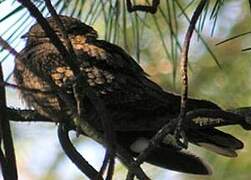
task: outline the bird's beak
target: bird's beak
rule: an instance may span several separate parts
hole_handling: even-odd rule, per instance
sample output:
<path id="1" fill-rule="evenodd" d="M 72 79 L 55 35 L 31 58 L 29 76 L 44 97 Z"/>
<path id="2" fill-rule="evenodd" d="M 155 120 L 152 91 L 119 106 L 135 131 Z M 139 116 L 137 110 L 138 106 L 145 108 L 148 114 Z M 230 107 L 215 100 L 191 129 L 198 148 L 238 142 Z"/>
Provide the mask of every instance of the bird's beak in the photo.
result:
<path id="1" fill-rule="evenodd" d="M 94 33 L 87 33 L 86 35 L 87 37 L 96 38 L 98 37 L 98 35 Z"/>
<path id="2" fill-rule="evenodd" d="M 22 38 L 20 39 L 24 39 L 28 37 L 28 33 L 26 33 L 20 37 Z"/>

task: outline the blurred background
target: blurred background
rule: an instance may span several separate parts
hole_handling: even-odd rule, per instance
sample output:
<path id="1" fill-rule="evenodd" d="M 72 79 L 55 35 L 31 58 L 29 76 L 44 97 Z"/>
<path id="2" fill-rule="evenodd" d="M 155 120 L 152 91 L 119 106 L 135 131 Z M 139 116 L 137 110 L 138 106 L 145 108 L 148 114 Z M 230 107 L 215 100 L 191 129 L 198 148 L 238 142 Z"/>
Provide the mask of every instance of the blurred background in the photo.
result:
<path id="1" fill-rule="evenodd" d="M 124 1 L 116 0 L 51 0 L 58 13 L 80 18 L 84 22 L 94 27 L 99 33 L 99 38 L 120 45 L 137 60 L 154 81 L 161 85 L 164 89 L 178 93 L 180 92 L 179 54 L 183 38 L 189 23 L 189 19 L 200 0 L 162 0 L 156 14 L 152 14 L 141 12 L 128 13 Z M 226 109 L 248 106 L 251 106 L 251 64 L 250 51 L 243 52 L 242 49 L 251 47 L 251 12 L 248 0 L 212 0 L 207 6 L 203 13 L 197 26 L 197 33 L 194 34 L 189 54 L 189 95 L 196 98 L 207 99 L 215 102 Z M 51 123 L 32 123 L 11 123 L 14 138 L 19 176 L 21 180 L 72 180 L 83 179 L 83 176 L 64 154 L 57 139 L 56 125 Z M 226 127 L 225 130 L 233 134 L 245 142 L 245 148 L 239 152 L 239 157 L 232 159 L 214 154 L 193 145 L 189 149 L 210 163 L 214 170 L 214 174 L 210 177 L 189 175 L 161 169 L 144 163 L 145 172 L 153 179 L 160 180 L 165 179 L 186 180 L 197 179 L 210 180 L 231 179 L 246 180 L 251 179 L 251 145 L 250 140 L 251 132 L 246 132 L 238 127 Z M 24 47 L 25 40 L 20 38 L 35 21 L 21 5 L 14 0 L 1 0 L 0 5 L 0 35 L 19 51 Z M 104 149 L 92 140 L 83 137 L 77 138 L 73 132 L 71 135 L 75 145 L 87 160 L 97 168 L 101 166 L 104 155 Z M 3 66 L 6 81 L 13 83 L 12 72 L 14 65 L 14 59 L 7 51 L 0 49 L 0 59 Z M 27 108 L 20 98 L 16 89 L 7 89 L 7 96 L 8 106 L 23 109 Z M 118 161 L 114 179 L 121 179 L 125 178 L 127 171 Z M 45 16 L 49 15 L 44 3 L 40 0 L 33 1 Z M 245 35 L 216 46 L 220 42 L 245 32 Z M 135 0 L 134 4 L 148 4 L 148 0 Z"/>

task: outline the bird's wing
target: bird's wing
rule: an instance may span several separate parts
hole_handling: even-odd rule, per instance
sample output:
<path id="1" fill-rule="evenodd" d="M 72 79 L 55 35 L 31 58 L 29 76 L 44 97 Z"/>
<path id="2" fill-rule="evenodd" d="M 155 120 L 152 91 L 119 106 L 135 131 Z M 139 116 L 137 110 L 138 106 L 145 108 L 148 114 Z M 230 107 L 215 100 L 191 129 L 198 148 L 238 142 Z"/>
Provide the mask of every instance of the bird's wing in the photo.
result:
<path id="1" fill-rule="evenodd" d="M 100 95 L 108 105 L 117 108 L 125 109 L 129 108 L 134 109 L 142 109 L 151 111 L 151 112 L 157 109 L 161 106 L 165 106 L 166 102 L 163 98 L 164 91 L 155 83 L 149 80 L 146 76 L 146 74 L 140 66 L 135 62 L 133 58 L 126 53 L 123 49 L 113 44 L 109 43 L 105 41 L 97 40 L 93 40 L 87 43 L 79 45 L 74 47 L 79 61 L 82 62 L 82 68 L 85 71 L 90 83 L 88 83 L 99 91 Z"/>
<path id="2" fill-rule="evenodd" d="M 180 104 L 180 97 L 170 93 L 163 91 L 158 85 L 151 81 L 144 75 L 143 71 L 135 61 L 122 49 L 115 45 L 108 43 L 104 41 L 96 41 L 96 46 L 104 48 L 108 52 L 117 54 L 116 57 L 120 57 L 118 63 L 114 58 L 113 62 L 121 65 L 120 67 L 124 69 L 125 74 L 129 75 L 130 74 L 125 72 L 129 72 L 132 73 L 134 78 L 138 79 L 139 87 L 140 87 L 137 92 L 144 91 L 140 97 L 139 101 L 133 101 L 139 103 L 137 106 L 146 107 L 148 102 L 155 102 L 152 104 L 150 103 L 150 106 L 155 107 L 154 112 L 158 111 L 162 112 L 159 114 L 170 116 L 177 116 L 179 112 Z M 232 136 L 219 130 L 212 128 L 205 128 L 207 129 L 195 130 L 188 130 L 187 134 L 189 141 L 206 148 L 210 150 L 223 155 L 232 157 L 237 155 L 235 151 L 243 148 L 243 143 L 239 140 Z M 189 98 L 187 105 L 187 111 L 199 109 L 222 109 L 214 103 L 208 101 L 202 100 L 198 100 Z M 144 119 L 154 120 L 157 114 L 148 114 Z M 130 89 L 137 86 L 137 84 L 133 85 L 126 91 L 130 92 Z M 163 108 L 160 104 L 165 104 Z M 141 116 L 145 116 L 142 113 Z M 131 105 L 134 107 L 136 105 Z"/>
<path id="3" fill-rule="evenodd" d="M 146 75 L 146 73 L 144 71 L 133 58 L 120 47 L 116 45 L 103 40 L 92 40 L 94 41 L 90 41 L 89 44 L 94 45 L 99 48 L 104 49 L 107 54 L 107 58 L 105 60 L 108 66 L 112 67 L 115 70 L 126 72 L 126 73 L 131 74 L 131 73 L 138 76 L 139 75 Z"/>

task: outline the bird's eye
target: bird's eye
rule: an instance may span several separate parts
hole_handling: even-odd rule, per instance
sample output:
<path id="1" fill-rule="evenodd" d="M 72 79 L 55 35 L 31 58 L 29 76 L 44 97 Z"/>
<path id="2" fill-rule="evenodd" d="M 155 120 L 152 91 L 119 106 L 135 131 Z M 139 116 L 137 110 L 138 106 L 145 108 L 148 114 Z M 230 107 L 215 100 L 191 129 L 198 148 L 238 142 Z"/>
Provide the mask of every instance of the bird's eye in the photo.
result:
<path id="1" fill-rule="evenodd" d="M 79 26 L 74 26 L 68 29 L 68 34 L 82 35 L 91 34 L 96 34 L 94 30 L 90 27 L 85 25 L 77 25 Z"/>
<path id="2" fill-rule="evenodd" d="M 81 29 L 78 27 L 73 27 L 71 28 L 67 31 L 69 34 L 81 34 Z"/>

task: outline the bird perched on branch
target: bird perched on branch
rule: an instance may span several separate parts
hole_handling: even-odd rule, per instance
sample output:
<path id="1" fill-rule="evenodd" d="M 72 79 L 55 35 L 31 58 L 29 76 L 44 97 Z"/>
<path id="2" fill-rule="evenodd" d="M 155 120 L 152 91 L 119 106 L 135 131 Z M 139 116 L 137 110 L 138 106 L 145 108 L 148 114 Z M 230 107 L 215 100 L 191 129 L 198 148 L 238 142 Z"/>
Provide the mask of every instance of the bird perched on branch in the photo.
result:
<path id="1" fill-rule="evenodd" d="M 160 118 L 169 119 L 177 117 L 179 113 L 180 103 L 180 97 L 174 94 L 165 91 L 155 83 L 148 79 L 147 75 L 131 56 L 126 53 L 123 49 L 115 45 L 105 41 L 97 39 L 97 32 L 91 27 L 74 18 L 65 16 L 59 16 L 65 28 L 77 57 L 77 63 L 80 70 L 87 80 L 88 85 L 94 89 L 96 95 L 102 99 L 114 125 L 118 122 L 124 123 L 125 129 L 115 129 L 116 137 L 116 141 L 131 152 L 135 156 L 147 147 L 150 138 L 155 135 L 157 129 L 146 125 L 156 121 Z M 34 92 L 25 90 L 21 90 L 21 94 L 26 103 L 40 114 L 49 118 L 56 122 L 69 121 L 72 117 L 72 107 L 76 106 L 73 91 L 73 85 L 76 79 L 71 69 L 66 63 L 64 58 L 53 45 L 48 37 L 39 24 L 34 24 L 25 36 L 27 40 L 26 47 L 19 53 L 21 54 L 16 60 L 14 75 L 17 84 L 26 88 L 37 89 L 44 92 Z M 198 174 L 210 174 L 210 168 L 199 158 L 189 153 L 177 149 L 165 143 L 165 139 L 161 143 L 145 161 L 161 167 L 182 172 Z M 203 129 L 197 129 L 187 128 L 185 131 L 188 141 L 225 156 L 234 157 L 238 154 L 234 151 L 243 148 L 243 143 L 229 134 L 223 132 L 212 127 L 208 127 Z M 87 97 L 84 101 L 86 120 L 95 126 L 101 123 L 94 104 Z M 187 105 L 187 111 L 204 108 L 209 109 L 221 109 L 217 105 L 211 102 L 203 100 L 189 99 Z M 46 19 L 65 46 L 65 40 L 55 20 L 51 17 Z M 131 130 L 125 130 L 128 123 L 131 125 L 142 120 L 142 127 Z"/>

